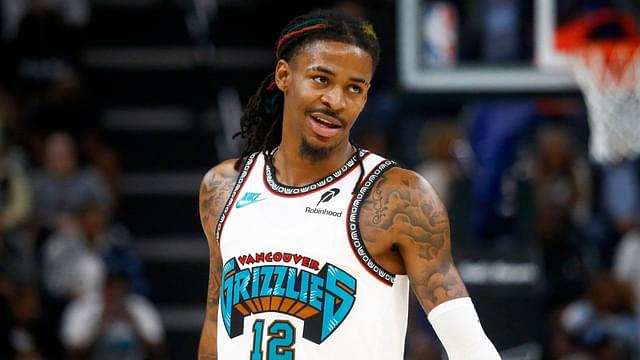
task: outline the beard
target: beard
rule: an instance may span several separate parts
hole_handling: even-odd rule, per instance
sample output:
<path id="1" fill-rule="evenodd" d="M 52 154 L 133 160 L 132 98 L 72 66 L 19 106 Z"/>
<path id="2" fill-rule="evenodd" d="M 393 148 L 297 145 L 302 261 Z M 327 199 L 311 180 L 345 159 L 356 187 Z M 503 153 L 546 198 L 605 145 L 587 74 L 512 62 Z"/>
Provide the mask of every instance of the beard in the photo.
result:
<path id="1" fill-rule="evenodd" d="M 322 147 L 316 147 L 307 142 L 304 138 L 300 145 L 299 151 L 301 158 L 310 160 L 316 162 L 326 159 L 334 148 L 332 146 Z"/>

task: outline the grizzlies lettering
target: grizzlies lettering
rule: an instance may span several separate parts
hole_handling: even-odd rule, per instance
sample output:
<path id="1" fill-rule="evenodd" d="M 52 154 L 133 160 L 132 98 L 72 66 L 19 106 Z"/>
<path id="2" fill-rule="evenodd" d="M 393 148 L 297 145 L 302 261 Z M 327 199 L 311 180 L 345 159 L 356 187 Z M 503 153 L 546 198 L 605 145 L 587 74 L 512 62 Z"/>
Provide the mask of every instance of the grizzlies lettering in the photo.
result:
<path id="1" fill-rule="evenodd" d="M 234 257 L 226 262 L 223 268 L 220 304 L 223 321 L 226 331 L 231 338 L 242 335 L 244 327 L 244 318 L 249 315 L 267 312 L 279 312 L 294 316 L 304 321 L 303 337 L 318 344 L 327 339 L 344 321 L 355 303 L 356 287 L 357 282 L 354 277 L 337 267 L 328 263 L 323 266 L 317 274 L 284 265 L 266 265 L 240 270 L 238 263 Z"/>

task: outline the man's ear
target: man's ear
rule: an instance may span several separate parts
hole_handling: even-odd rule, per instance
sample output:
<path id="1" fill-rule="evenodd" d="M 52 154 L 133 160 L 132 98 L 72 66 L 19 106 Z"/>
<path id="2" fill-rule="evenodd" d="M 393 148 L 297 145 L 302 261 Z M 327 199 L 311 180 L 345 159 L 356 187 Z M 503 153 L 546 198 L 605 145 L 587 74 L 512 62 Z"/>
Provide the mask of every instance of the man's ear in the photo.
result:
<path id="1" fill-rule="evenodd" d="M 291 81 L 292 76 L 290 64 L 286 60 L 280 59 L 276 65 L 275 74 L 275 81 L 277 86 L 282 92 L 286 92 L 287 89 Z"/>

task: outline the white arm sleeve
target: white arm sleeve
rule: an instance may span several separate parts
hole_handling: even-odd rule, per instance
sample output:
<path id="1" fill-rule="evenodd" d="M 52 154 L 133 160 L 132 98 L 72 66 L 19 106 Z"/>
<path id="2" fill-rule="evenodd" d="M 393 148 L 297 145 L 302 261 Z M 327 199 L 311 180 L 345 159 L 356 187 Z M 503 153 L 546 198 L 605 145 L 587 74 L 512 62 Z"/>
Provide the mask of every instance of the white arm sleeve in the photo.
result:
<path id="1" fill-rule="evenodd" d="M 472 302 L 468 296 L 447 301 L 438 305 L 429 312 L 428 318 L 436 333 L 443 345 L 447 353 L 449 360 L 491 360 L 500 359 L 498 352 L 483 330 Z"/>

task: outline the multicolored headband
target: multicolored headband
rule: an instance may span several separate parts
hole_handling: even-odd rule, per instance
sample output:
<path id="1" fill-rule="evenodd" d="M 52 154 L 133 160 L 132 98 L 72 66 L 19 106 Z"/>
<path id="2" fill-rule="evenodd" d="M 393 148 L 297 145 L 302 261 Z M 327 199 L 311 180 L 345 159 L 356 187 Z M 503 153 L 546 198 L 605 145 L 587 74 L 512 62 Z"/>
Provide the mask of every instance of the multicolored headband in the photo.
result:
<path id="1" fill-rule="evenodd" d="M 293 31 L 288 33 L 281 38 L 278 42 L 276 46 L 276 51 L 278 51 L 283 44 L 292 39 L 304 33 L 305 33 L 316 30 L 323 29 L 325 29 L 329 26 L 326 24 L 315 24 L 317 25 L 313 25 L 306 27 L 301 28 L 298 30 Z"/>

